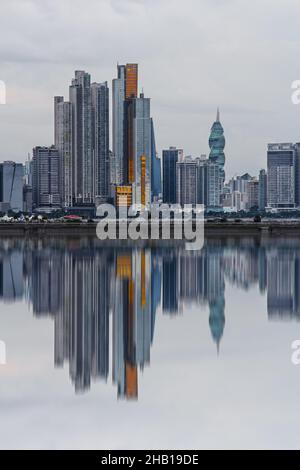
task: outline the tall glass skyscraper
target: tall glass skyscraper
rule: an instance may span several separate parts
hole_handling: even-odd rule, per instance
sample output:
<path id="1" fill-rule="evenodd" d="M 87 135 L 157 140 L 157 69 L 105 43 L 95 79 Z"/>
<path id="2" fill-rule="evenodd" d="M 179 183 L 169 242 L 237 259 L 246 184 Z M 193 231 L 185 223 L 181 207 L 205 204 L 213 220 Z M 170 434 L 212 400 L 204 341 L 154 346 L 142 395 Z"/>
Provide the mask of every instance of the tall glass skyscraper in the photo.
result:
<path id="1" fill-rule="evenodd" d="M 24 168 L 23 164 L 9 161 L 0 164 L 0 202 L 1 210 L 5 208 L 18 212 L 23 210 L 23 186 Z"/>
<path id="2" fill-rule="evenodd" d="M 293 208 L 296 206 L 295 199 L 295 165 L 296 151 L 294 145 L 291 143 L 281 143 L 277 144 L 268 144 L 267 161 L 268 165 L 267 178 L 268 207 L 273 208 Z"/>
<path id="3" fill-rule="evenodd" d="M 70 102 L 66 102 L 62 96 L 56 96 L 54 99 L 54 140 L 56 149 L 59 151 L 60 161 L 60 188 L 62 207 L 68 207 L 72 206 L 73 198 L 72 173 L 72 106 Z"/>
<path id="4" fill-rule="evenodd" d="M 161 161 L 157 154 L 156 147 L 155 134 L 154 129 L 153 120 L 151 117 L 151 180 L 152 200 L 158 198 L 161 193 Z"/>
<path id="5" fill-rule="evenodd" d="M 118 205 L 119 195 L 125 193 L 130 198 L 133 204 L 150 206 L 151 198 L 151 162 L 152 158 L 150 100 L 149 98 L 145 98 L 143 93 L 138 96 L 138 64 L 129 64 L 125 65 L 118 65 L 118 78 L 113 80 L 113 146 L 114 158 L 116 166 L 115 176 L 113 182 L 116 186 L 116 201 Z"/>
<path id="6" fill-rule="evenodd" d="M 163 150 L 162 156 L 163 160 L 163 203 L 174 204 L 177 202 L 176 170 L 176 163 L 183 160 L 183 150 L 175 147 L 171 147 L 167 150 Z"/>
<path id="7" fill-rule="evenodd" d="M 105 202 L 109 198 L 110 186 L 110 164 L 109 141 L 109 90 L 106 82 L 102 83 L 92 83 L 91 88 L 92 110 L 92 143 L 95 171 L 95 196 L 97 200 L 96 202 Z"/>
<path id="8" fill-rule="evenodd" d="M 218 108 L 216 120 L 213 124 L 210 135 L 209 140 L 210 153 L 209 158 L 211 161 L 218 164 L 220 168 L 220 173 L 222 184 L 224 183 L 225 177 L 224 167 L 225 163 L 225 156 L 224 152 L 225 144 L 224 130 L 221 124 L 220 119 L 220 113 Z"/>

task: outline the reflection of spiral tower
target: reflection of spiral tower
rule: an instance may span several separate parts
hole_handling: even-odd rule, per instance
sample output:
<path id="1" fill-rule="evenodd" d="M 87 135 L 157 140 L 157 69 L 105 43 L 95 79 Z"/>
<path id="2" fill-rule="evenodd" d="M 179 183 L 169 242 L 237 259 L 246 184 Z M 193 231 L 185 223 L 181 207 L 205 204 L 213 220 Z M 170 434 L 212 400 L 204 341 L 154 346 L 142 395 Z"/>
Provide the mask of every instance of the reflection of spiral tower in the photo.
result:
<path id="1" fill-rule="evenodd" d="M 218 108 L 216 120 L 213 124 L 210 135 L 209 140 L 210 153 L 209 158 L 211 161 L 218 164 L 220 168 L 221 175 L 221 179 L 224 183 L 225 177 L 224 167 L 225 163 L 225 156 L 224 152 L 225 144 L 224 130 L 220 122 L 220 113 Z"/>
<path id="2" fill-rule="evenodd" d="M 210 302 L 210 310 L 209 323 L 212 336 L 213 339 L 217 345 L 217 349 L 219 353 L 219 347 L 221 339 L 223 335 L 225 323 L 225 303 L 224 294 L 220 294 L 215 300 Z"/>

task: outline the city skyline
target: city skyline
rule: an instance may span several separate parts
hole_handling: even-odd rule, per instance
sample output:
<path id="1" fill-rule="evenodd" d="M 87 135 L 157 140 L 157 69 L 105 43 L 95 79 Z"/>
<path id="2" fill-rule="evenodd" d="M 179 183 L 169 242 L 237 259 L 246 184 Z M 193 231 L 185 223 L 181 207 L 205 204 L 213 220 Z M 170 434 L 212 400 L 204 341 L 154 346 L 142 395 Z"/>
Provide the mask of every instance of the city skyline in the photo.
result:
<path id="1" fill-rule="evenodd" d="M 291 83 L 299 77 L 294 59 L 297 46 L 296 27 L 300 12 L 299 5 L 294 1 L 272 3 L 272 28 L 269 17 L 261 15 L 262 3 L 257 1 L 243 8 L 236 2 L 225 3 L 189 0 L 190 7 L 183 13 L 183 5 L 175 0 L 171 11 L 164 2 L 132 1 L 110 2 L 104 0 L 93 4 L 93 18 L 87 10 L 82 21 L 78 2 L 72 2 L 72 21 L 68 16 L 69 3 L 44 2 L 43 7 L 37 2 L 1 2 L 3 35 L 1 73 L 7 87 L 7 105 L 0 107 L 1 126 L 0 135 L 2 146 L 0 156 L 1 160 L 25 161 L 27 153 L 37 144 L 51 145 L 52 127 L 50 96 L 67 93 L 60 85 L 77 69 L 86 69 L 100 82 L 113 78 L 116 62 L 138 62 L 141 67 L 141 84 L 153 100 L 153 116 L 156 123 L 156 141 L 158 152 L 172 145 L 185 148 L 187 154 L 199 155 L 208 152 L 207 135 L 217 106 L 221 107 L 227 142 L 227 173 L 240 174 L 246 165 L 250 173 L 258 173 L 267 142 L 278 141 L 299 141 L 297 125 L 299 108 L 291 103 Z M 52 23 L 55 17 L 55 34 L 49 42 L 49 32 L 40 27 L 45 20 Z M 168 18 L 177 25 L 162 41 L 161 33 Z M 19 26 L 12 37 L 9 28 L 12 21 Z M 66 34 L 72 27 L 78 30 L 78 37 Z M 222 14 L 226 14 L 227 28 L 221 28 Z M 288 22 L 281 21 L 290 11 L 294 11 Z M 269 54 L 271 43 L 277 52 L 276 57 Z M 279 73 L 277 64 L 281 62 L 286 65 Z M 149 16 L 153 19 L 151 31 L 147 23 Z M 218 74 L 220 69 L 226 69 L 226 76 Z M 107 27 L 114 20 L 117 28 Z M 186 31 L 184 35 L 178 34 L 178 30 Z M 255 34 L 251 28 L 255 22 Z"/>

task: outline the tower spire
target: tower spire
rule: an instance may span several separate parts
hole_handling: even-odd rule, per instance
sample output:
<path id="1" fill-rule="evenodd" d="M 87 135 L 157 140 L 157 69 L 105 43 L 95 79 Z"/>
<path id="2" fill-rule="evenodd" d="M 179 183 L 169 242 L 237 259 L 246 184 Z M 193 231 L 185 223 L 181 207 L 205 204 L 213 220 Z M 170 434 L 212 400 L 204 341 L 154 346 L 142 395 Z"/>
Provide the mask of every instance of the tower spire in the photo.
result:
<path id="1" fill-rule="evenodd" d="M 220 111 L 218 106 L 217 111 L 217 113 L 216 122 L 220 122 Z"/>

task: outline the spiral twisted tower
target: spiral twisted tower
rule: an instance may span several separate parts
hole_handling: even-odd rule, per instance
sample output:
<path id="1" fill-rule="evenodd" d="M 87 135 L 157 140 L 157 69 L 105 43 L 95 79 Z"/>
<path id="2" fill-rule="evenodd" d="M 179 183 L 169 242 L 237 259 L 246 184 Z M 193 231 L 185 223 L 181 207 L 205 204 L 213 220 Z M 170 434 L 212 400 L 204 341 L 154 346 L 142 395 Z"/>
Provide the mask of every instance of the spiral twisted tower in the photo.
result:
<path id="1" fill-rule="evenodd" d="M 218 107 L 217 113 L 216 120 L 213 124 L 211 130 L 209 141 L 210 152 L 209 159 L 214 162 L 218 164 L 220 167 L 221 172 L 221 176 L 224 183 L 225 177 L 225 173 L 224 169 L 225 161 L 225 156 L 224 152 L 225 144 L 224 130 L 221 124 L 220 119 L 220 113 Z"/>

